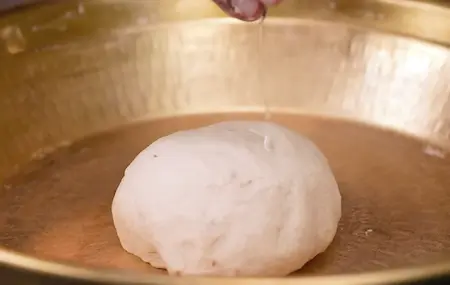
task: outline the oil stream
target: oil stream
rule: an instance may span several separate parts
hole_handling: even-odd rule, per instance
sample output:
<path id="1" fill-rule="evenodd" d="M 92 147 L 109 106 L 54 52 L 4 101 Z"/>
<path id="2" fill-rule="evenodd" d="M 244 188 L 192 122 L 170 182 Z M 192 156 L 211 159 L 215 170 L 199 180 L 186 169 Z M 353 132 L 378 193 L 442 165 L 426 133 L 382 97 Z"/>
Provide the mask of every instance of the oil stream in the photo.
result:
<path id="1" fill-rule="evenodd" d="M 257 49 L 258 47 L 257 56 L 257 70 L 256 75 L 257 85 L 259 89 L 260 94 L 262 95 L 264 107 L 264 120 L 271 120 L 271 114 L 269 104 L 269 96 L 267 92 L 267 88 L 264 88 L 265 77 L 264 70 L 265 70 L 264 65 L 265 56 L 264 41 L 264 29 L 265 25 L 264 24 L 267 12 L 267 8 L 265 6 L 265 12 L 257 26 L 258 32 L 258 38 Z"/>

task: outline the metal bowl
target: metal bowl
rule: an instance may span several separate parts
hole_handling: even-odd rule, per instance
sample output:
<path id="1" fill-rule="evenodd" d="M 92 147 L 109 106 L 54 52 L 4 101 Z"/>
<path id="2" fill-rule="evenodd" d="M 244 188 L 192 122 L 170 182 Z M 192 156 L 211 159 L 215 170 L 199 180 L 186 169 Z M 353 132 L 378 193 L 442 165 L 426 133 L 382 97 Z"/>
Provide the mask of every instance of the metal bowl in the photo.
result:
<path id="1" fill-rule="evenodd" d="M 98 1 L 62 1 L 23 7 L 2 12 L 0 19 L 0 141 L 0 275 L 12 284 L 275 284 L 385 284 L 438 278 L 450 272 L 450 96 L 450 9 L 438 1 L 353 1 L 289 0 L 271 11 L 263 25 L 245 23 L 224 17 L 211 0 L 132 1 L 126 0 Z M 263 119 L 266 113 L 272 120 L 288 126 L 308 136 L 318 144 L 330 161 L 343 194 L 343 217 L 335 240 L 329 249 L 292 277 L 283 279 L 230 279 L 190 277 L 169 277 L 121 250 L 110 216 L 111 200 L 125 168 L 140 151 L 157 138 L 177 130 L 195 127 L 226 119 Z"/>

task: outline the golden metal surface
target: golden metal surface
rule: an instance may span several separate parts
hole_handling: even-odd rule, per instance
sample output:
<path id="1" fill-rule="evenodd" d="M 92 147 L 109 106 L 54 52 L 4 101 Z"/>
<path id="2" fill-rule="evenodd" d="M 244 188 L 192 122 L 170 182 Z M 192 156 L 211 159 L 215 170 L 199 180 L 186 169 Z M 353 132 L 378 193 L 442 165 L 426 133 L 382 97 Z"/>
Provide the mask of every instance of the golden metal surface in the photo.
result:
<path id="1" fill-rule="evenodd" d="M 328 251 L 306 266 L 299 274 L 334 274 L 355 273 L 416 265 L 424 265 L 450 257 L 450 208 L 450 194 L 448 190 L 450 183 L 450 158 L 444 159 L 424 153 L 424 144 L 414 139 L 352 123 L 306 116 L 273 114 L 272 119 L 305 134 L 316 142 L 328 157 L 341 189 L 343 197 L 343 216 L 336 239 Z M 232 114 L 227 116 L 214 114 L 158 120 L 90 138 L 60 150 L 29 165 L 19 175 L 6 180 L 0 195 L 0 208 L 4 212 L 0 217 L 0 239 L 7 248 L 48 259 L 71 262 L 90 267 L 125 269 L 137 272 L 161 273 L 128 254 L 120 246 L 111 218 L 111 201 L 126 167 L 138 153 L 154 140 L 177 130 L 192 128 L 226 119 L 262 119 L 261 115 Z"/>
<path id="2" fill-rule="evenodd" d="M 450 158 L 446 155 L 450 148 L 450 12 L 443 1 L 289 1 L 268 13 L 260 39 L 260 26 L 226 19 L 209 0 L 137 1 L 69 1 L 26 8 L 0 16 L 0 185 L 0 241 L 5 248 L 40 258 L 77 265 L 85 269 L 34 259 L 5 250 L 0 251 L 0 263 L 31 272 L 108 282 L 176 284 L 229 283 L 226 279 L 175 279 L 146 272 L 159 273 L 121 251 L 111 223 L 109 208 L 112 196 L 124 169 L 138 151 L 157 137 L 177 129 L 197 126 L 223 118 L 261 117 L 267 102 L 274 119 L 308 135 L 319 144 L 329 158 L 343 192 L 344 204 L 341 227 L 333 246 L 299 273 L 329 276 L 303 279 L 287 278 L 282 283 L 303 281 L 312 284 L 365 284 L 399 280 L 449 272 L 450 264 L 431 265 L 436 262 L 450 262 L 450 177 Z M 273 283 L 281 280 L 233 279 L 237 283 Z M 383 270 L 407 266 L 421 266 L 413 270 Z M 124 269 L 137 273 L 113 273 L 111 269 Z M 150 122 L 131 126 L 136 121 Z M 101 133 L 121 126 L 119 130 Z"/>

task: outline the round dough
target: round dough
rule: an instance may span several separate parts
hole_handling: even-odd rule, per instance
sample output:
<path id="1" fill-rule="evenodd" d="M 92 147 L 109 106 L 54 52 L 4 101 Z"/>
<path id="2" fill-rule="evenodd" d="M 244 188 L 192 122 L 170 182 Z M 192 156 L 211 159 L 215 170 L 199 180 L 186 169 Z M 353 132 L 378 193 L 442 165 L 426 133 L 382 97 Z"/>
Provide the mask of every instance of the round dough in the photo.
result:
<path id="1" fill-rule="evenodd" d="M 166 268 L 170 274 L 181 275 L 251 276 L 284 276 L 299 269 L 307 262 L 326 249 L 334 238 L 341 215 L 341 198 L 337 184 L 326 159 L 311 141 L 286 128 L 271 122 L 237 121 L 224 122 L 193 130 L 181 131 L 159 139 L 138 155 L 128 168 L 113 200 L 112 213 L 118 236 L 124 249 L 157 268 Z"/>

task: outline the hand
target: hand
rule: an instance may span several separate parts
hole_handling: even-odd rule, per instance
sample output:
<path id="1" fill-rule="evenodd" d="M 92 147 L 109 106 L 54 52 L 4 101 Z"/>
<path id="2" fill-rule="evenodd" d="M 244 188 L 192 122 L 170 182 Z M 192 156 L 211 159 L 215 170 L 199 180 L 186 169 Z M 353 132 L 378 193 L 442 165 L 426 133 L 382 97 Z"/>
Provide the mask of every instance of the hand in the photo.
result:
<path id="1" fill-rule="evenodd" d="M 229 15 L 238 19 L 245 21 L 254 21 L 262 17 L 266 14 L 268 6 L 275 5 L 283 0 L 213 0 L 221 9 Z"/>

